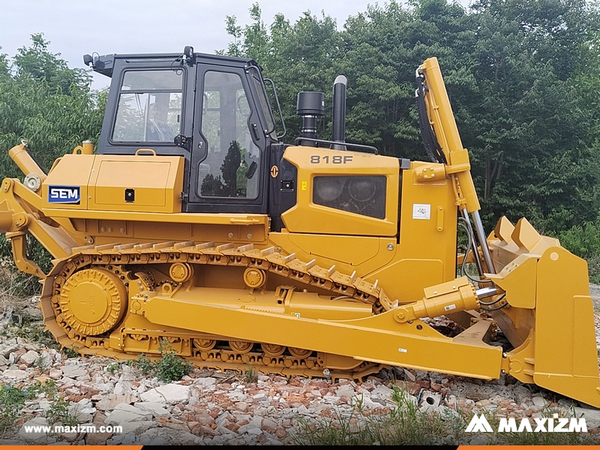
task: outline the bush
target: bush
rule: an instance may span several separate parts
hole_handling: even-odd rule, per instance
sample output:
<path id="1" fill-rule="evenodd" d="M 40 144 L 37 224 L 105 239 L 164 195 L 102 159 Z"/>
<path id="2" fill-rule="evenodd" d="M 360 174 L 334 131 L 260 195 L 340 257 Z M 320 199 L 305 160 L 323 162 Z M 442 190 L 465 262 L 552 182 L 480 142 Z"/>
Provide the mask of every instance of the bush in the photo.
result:
<path id="1" fill-rule="evenodd" d="M 580 226 L 575 226 L 570 229 L 559 234 L 559 239 L 562 246 L 574 254 L 587 260 L 590 281 L 594 283 L 600 283 L 600 217 L 594 222 L 587 222 Z"/>
<path id="2" fill-rule="evenodd" d="M 0 386 L 0 436 L 3 436 L 6 431 L 11 428 L 20 416 L 26 400 L 30 399 L 31 395 L 27 391 L 11 386 Z"/>
<path id="3" fill-rule="evenodd" d="M 156 364 L 156 376 L 160 381 L 169 382 L 181 380 L 184 376 L 192 372 L 193 368 L 190 362 L 176 355 L 175 350 L 170 346 L 166 340 L 162 340 L 160 346 L 160 350 L 162 357 Z"/>
<path id="4" fill-rule="evenodd" d="M 141 371 L 143 375 L 155 375 L 160 381 L 169 382 L 181 380 L 186 375 L 192 372 L 193 368 L 190 362 L 178 356 L 173 348 L 169 344 L 167 340 L 160 340 L 160 347 L 161 359 L 153 362 L 150 358 L 143 354 L 138 357 L 137 364 L 137 368 Z"/>
<path id="5" fill-rule="evenodd" d="M 588 222 L 581 226 L 577 225 L 564 232 L 560 233 L 559 238 L 561 245 L 576 255 L 586 259 L 600 256 L 600 221 Z"/>

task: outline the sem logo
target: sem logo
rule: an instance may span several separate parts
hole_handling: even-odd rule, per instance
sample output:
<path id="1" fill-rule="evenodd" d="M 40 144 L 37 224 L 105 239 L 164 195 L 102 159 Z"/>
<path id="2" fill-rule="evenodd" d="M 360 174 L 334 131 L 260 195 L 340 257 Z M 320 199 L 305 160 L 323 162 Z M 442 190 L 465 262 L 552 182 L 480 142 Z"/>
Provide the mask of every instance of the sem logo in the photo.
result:
<path id="1" fill-rule="evenodd" d="M 553 418 L 534 418 L 535 423 L 532 425 L 528 418 L 522 418 L 518 426 L 515 418 L 501 418 L 499 425 L 498 432 L 521 432 L 525 431 L 530 432 L 587 432 L 587 426 L 585 418 L 559 418 L 557 414 L 553 414 Z M 483 414 L 479 416 L 476 413 L 467 427 L 466 432 L 491 432 L 493 431 L 487 420 Z"/>
<path id="2" fill-rule="evenodd" d="M 51 203 L 71 203 L 69 204 L 79 203 L 81 195 L 79 186 L 49 186 L 48 197 L 48 202 Z"/>

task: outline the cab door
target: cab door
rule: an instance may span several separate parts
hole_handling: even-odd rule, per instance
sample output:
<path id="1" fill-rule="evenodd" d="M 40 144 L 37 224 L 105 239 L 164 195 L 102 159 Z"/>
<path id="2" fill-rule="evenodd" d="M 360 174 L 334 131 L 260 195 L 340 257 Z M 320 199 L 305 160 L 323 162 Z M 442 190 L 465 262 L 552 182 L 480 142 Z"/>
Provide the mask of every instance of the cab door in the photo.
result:
<path id="1" fill-rule="evenodd" d="M 189 171 L 189 186 L 186 208 L 188 212 L 202 212 L 267 213 L 266 173 L 266 153 L 267 141 L 253 90 L 255 86 L 249 82 L 247 70 L 243 67 L 224 64 L 208 64 L 198 61 L 197 68 L 193 140 Z"/>

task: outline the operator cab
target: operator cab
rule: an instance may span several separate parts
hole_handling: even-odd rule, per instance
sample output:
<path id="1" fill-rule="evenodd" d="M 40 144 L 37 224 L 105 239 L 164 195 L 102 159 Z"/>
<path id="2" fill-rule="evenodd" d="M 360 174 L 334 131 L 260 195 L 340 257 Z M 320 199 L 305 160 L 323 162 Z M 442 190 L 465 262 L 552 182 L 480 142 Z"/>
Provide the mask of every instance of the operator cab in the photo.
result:
<path id="1" fill-rule="evenodd" d="M 98 154 L 133 155 L 141 149 L 151 149 L 158 155 L 175 155 L 185 157 L 185 174 L 182 210 L 186 212 L 227 212 L 268 213 L 268 172 L 270 147 L 279 147 L 274 120 L 264 86 L 261 67 L 254 61 L 249 59 L 194 53 L 192 47 L 186 47 L 184 54 L 174 54 L 85 56 L 83 61 L 96 71 L 112 78 L 104 121 L 97 149 Z"/>

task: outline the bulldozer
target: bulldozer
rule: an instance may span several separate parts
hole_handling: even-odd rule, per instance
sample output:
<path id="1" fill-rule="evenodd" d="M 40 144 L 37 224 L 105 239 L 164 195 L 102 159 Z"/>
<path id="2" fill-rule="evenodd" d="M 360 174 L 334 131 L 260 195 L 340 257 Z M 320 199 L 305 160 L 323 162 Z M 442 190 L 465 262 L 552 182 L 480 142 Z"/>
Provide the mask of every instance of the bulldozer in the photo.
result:
<path id="1" fill-rule="evenodd" d="M 324 93 L 305 90 L 297 95 L 297 113 L 302 117 L 302 130 L 293 145 L 282 143 L 285 128 L 274 82 L 263 77 L 261 65 L 251 59 L 202 54 L 187 45 L 183 53 L 84 55 L 84 63 L 112 80 L 98 144 L 87 141 L 56 160 L 47 174 L 36 162 L 26 140 L 8 152 L 23 173 L 24 179 L 5 178 L 0 188 L 0 230 L 10 240 L 16 268 L 41 280 L 40 306 L 46 326 L 62 346 L 81 353 L 123 359 L 159 356 L 165 342 L 179 355 L 200 368 L 244 371 L 248 366 L 266 373 L 358 379 L 394 366 L 489 380 L 506 375 L 599 408 L 600 386 L 593 310 L 586 261 L 570 253 L 554 238 L 542 235 L 523 217 L 514 224 L 503 216 L 491 232 L 485 232 L 467 150 L 463 148 L 437 58 L 426 59 L 416 70 L 416 98 L 427 157 L 420 161 L 381 155 L 375 146 L 345 142 L 346 78 L 340 74 L 333 85 L 332 139 L 320 139 L 317 124 L 325 109 Z M 27 256 L 27 237 L 37 239 L 53 257 L 49 274 Z M 439 326 L 441 318 L 454 326 Z"/>

